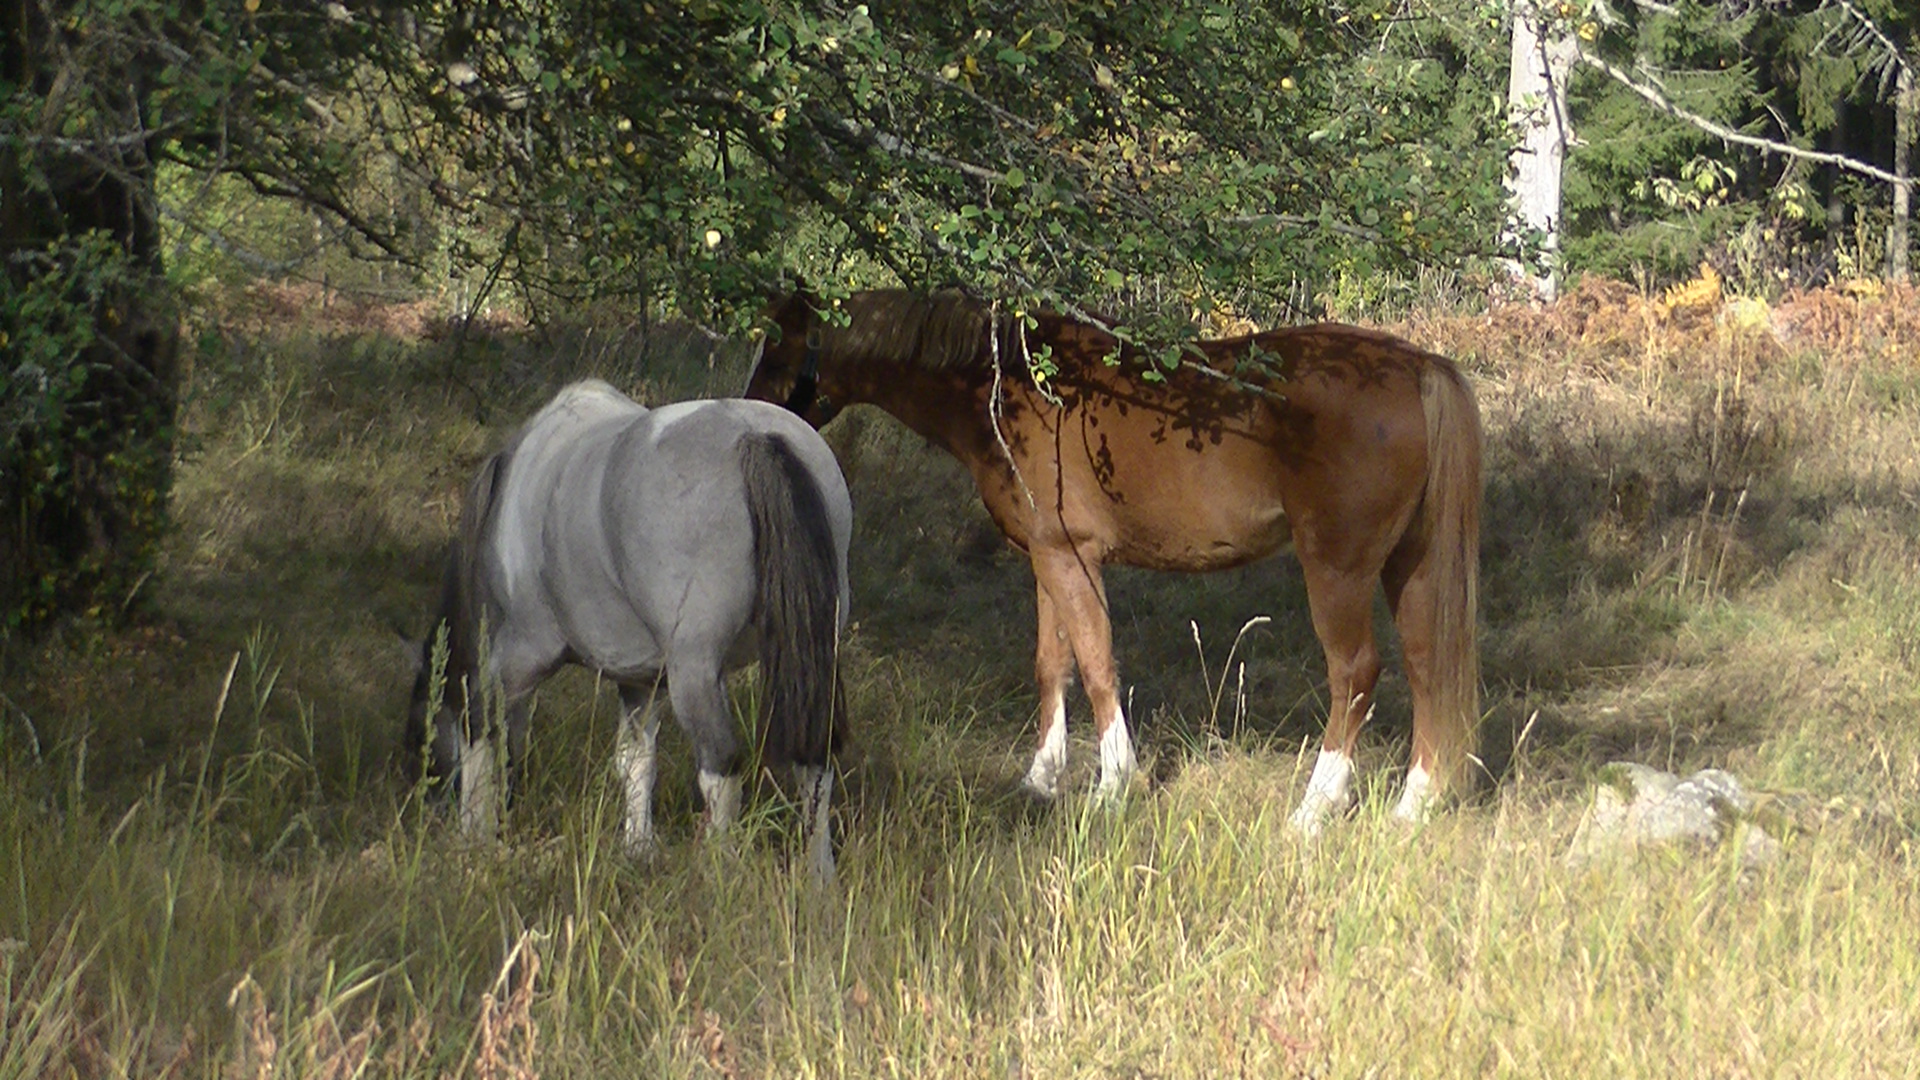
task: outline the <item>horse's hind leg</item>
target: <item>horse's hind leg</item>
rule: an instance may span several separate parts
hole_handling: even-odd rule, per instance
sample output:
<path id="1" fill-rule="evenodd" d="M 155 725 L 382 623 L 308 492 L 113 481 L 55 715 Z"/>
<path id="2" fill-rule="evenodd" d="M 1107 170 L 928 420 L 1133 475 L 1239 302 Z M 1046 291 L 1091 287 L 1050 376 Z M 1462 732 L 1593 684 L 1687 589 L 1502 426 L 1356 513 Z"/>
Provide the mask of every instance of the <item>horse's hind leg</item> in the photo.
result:
<path id="1" fill-rule="evenodd" d="M 1290 820 L 1295 829 L 1309 837 L 1319 834 L 1328 819 L 1350 805 L 1354 747 L 1361 727 L 1372 711 L 1374 691 L 1381 665 L 1370 620 L 1376 575 L 1336 569 L 1302 554 L 1313 625 L 1322 645 L 1328 670 L 1329 714 L 1323 744 L 1303 799 Z"/>
<path id="2" fill-rule="evenodd" d="M 1434 779 L 1440 773 L 1434 690 L 1434 666 L 1437 660 L 1432 635 L 1437 595 L 1428 559 L 1397 551 L 1383 575 L 1387 598 L 1399 632 L 1404 667 L 1413 704 L 1413 747 L 1405 786 L 1392 814 L 1398 819 L 1412 823 L 1424 820 L 1441 793 Z"/>
<path id="3" fill-rule="evenodd" d="M 1037 612 L 1036 678 L 1040 696 L 1039 723 L 1039 743 L 1023 786 L 1043 799 L 1053 799 L 1059 794 L 1059 783 L 1067 764 L 1065 691 L 1071 679 L 1073 661 L 1072 647 L 1066 626 L 1061 622 L 1047 589 L 1036 581 Z"/>
<path id="4" fill-rule="evenodd" d="M 657 687 L 621 686 L 619 691 L 623 712 L 615 749 L 616 763 L 624 783 L 626 802 L 624 846 L 628 855 L 637 858 L 649 856 L 657 849 L 651 810 L 656 778 L 656 739 L 659 725 Z"/>
<path id="5" fill-rule="evenodd" d="M 821 766 L 795 765 L 794 772 L 801 799 L 801 811 L 806 838 L 808 864 L 813 877 L 820 882 L 831 882 L 835 873 L 834 859 L 832 849 L 829 812 L 833 782 L 833 771 L 831 765 Z"/>
<path id="6" fill-rule="evenodd" d="M 698 782 L 709 816 L 709 833 L 716 836 L 725 834 L 739 815 L 741 800 L 741 780 L 738 775 L 740 746 L 718 666 L 721 649 L 686 651 L 711 653 L 711 659 L 675 662 L 668 675 L 669 695 L 676 719 L 695 746 Z"/>

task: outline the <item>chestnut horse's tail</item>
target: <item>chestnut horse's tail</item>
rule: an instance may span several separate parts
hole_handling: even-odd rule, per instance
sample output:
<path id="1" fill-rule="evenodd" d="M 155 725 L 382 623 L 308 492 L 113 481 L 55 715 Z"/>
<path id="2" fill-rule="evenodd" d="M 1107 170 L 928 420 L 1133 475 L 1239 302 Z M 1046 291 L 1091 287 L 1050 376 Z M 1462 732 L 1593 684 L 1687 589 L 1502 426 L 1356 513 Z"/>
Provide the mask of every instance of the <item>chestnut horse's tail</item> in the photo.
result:
<path id="1" fill-rule="evenodd" d="M 1451 362 L 1437 357 L 1431 359 L 1422 376 L 1421 391 L 1428 435 L 1428 466 L 1421 522 L 1428 546 L 1427 556 L 1434 592 L 1430 633 L 1431 749 L 1437 768 L 1434 778 L 1441 790 L 1458 781 L 1467 758 L 1473 753 L 1479 716 L 1479 658 L 1477 638 L 1477 609 L 1480 507 L 1482 498 L 1482 431 L 1476 400 L 1466 379 Z"/>

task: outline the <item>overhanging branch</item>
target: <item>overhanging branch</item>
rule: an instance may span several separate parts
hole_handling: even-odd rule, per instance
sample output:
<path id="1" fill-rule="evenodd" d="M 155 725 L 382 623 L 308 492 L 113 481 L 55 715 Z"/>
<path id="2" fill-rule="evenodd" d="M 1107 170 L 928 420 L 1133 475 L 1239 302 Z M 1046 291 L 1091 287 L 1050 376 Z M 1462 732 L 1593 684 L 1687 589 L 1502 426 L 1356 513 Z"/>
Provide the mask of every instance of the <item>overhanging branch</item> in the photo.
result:
<path id="1" fill-rule="evenodd" d="M 866 125 L 845 117 L 829 113 L 821 117 L 831 129 L 858 142 L 869 143 L 887 153 L 938 167 L 948 168 L 974 179 L 996 184 L 1006 184 L 1008 179 L 1005 173 L 958 159 L 912 142 L 890 132 Z"/>
<path id="2" fill-rule="evenodd" d="M 1583 48 L 1578 54 L 1579 61 L 1604 73 L 1663 112 L 1727 142 L 1754 147 L 1766 152 L 1827 164 L 1872 178 L 1891 185 L 1913 185 L 1912 180 L 1902 178 L 1884 169 L 1840 154 L 1806 149 L 1774 140 L 1737 131 L 1677 105 L 1659 89 L 1641 82 L 1630 73 Z"/>
<path id="3" fill-rule="evenodd" d="M 1829 0 L 1857 25 L 1859 32 L 1874 40 L 1883 52 L 1888 68 L 1887 75 L 1891 78 L 1896 72 L 1909 70 L 1909 66 L 1901 49 L 1873 20 L 1848 0 Z M 1883 94 L 1887 85 L 1884 81 L 1882 87 Z"/>

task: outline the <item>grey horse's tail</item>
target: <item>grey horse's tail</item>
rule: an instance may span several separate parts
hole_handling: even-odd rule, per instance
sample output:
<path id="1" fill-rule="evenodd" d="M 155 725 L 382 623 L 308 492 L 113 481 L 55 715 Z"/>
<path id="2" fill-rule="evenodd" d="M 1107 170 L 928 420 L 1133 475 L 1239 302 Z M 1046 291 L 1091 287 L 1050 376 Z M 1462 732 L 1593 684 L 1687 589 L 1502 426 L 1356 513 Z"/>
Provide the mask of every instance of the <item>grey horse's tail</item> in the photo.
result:
<path id="1" fill-rule="evenodd" d="M 764 706 L 764 752 L 771 763 L 824 766 L 839 741 L 840 690 L 837 670 L 840 582 L 833 535 L 824 500 L 815 481 L 786 441 L 774 435 L 750 434 L 740 441 L 740 454 L 753 535 L 757 581 L 756 604 Z"/>
<path id="2" fill-rule="evenodd" d="M 492 454 L 476 473 L 465 495 L 461 517 L 446 554 L 440 596 L 434 618 L 423 641 L 408 715 L 401 741 L 401 759 L 406 777 L 417 781 L 429 764 L 434 777 L 450 776 L 454 763 L 452 746 L 435 744 L 433 734 L 434 718 L 427 714 L 435 642 L 444 627 L 446 638 L 446 663 L 442 672 L 443 704 L 457 715 L 479 712 L 465 697 L 478 667 L 480 624 L 486 600 L 481 591 L 480 560 L 511 455 L 511 447 Z M 434 757 L 430 763 L 423 756 L 432 744 Z"/>

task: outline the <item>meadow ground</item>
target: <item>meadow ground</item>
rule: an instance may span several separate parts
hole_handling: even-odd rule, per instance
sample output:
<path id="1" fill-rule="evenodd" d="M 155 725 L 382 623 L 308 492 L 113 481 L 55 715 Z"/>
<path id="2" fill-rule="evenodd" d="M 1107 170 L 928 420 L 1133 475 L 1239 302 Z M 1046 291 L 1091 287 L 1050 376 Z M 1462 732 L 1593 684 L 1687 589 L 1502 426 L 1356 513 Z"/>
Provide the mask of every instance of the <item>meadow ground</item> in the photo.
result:
<path id="1" fill-rule="evenodd" d="M 885 418 L 855 410 L 829 430 L 855 491 L 855 624 L 844 647 L 853 731 L 839 807 L 840 881 L 822 893 L 792 869 L 793 815 L 774 780 L 760 779 L 736 846 L 703 845 L 684 740 L 664 735 L 663 857 L 635 866 L 618 853 L 620 790 L 609 763 L 615 703 L 584 671 L 558 677 L 539 696 L 526 786 L 500 845 L 464 848 L 390 763 L 410 675 L 393 627 L 421 633 L 464 479 L 500 435 L 564 380 L 595 373 L 652 402 L 735 390 L 745 359 L 690 332 L 589 320 L 540 330 L 437 335 L 266 294 L 225 311 L 190 377 L 174 537 L 128 631 L 76 625 L 6 657 L 0 711 L 0 1077 L 461 1077 L 1912 1076 L 1920 1073 L 1920 360 L 1920 292 L 1827 291 L 1764 304 L 1587 282 L 1550 310 L 1417 314 L 1390 328 L 1461 361 L 1479 389 L 1488 435 L 1482 614 L 1486 693 L 1481 783 L 1464 804 L 1413 832 L 1384 819 L 1407 748 L 1406 692 L 1391 659 L 1378 721 L 1363 738 L 1363 807 L 1310 848 L 1286 830 L 1324 712 L 1323 669 L 1295 567 L 1285 558 L 1203 578 L 1119 572 L 1110 579 L 1117 647 L 1150 780 L 1114 813 L 1076 797 L 1039 809 L 1015 791 L 1031 742 L 1031 575 L 998 541 L 958 467 Z M 1777 864 L 1745 872 L 1731 852 L 1662 854 L 1572 871 L 1561 860 L 1601 766 L 1621 758 L 1675 769 L 1723 766 L 1766 793 L 1759 816 L 1786 842 Z M 1076 789 L 1090 776 L 1092 747 L 1075 739 Z"/>

